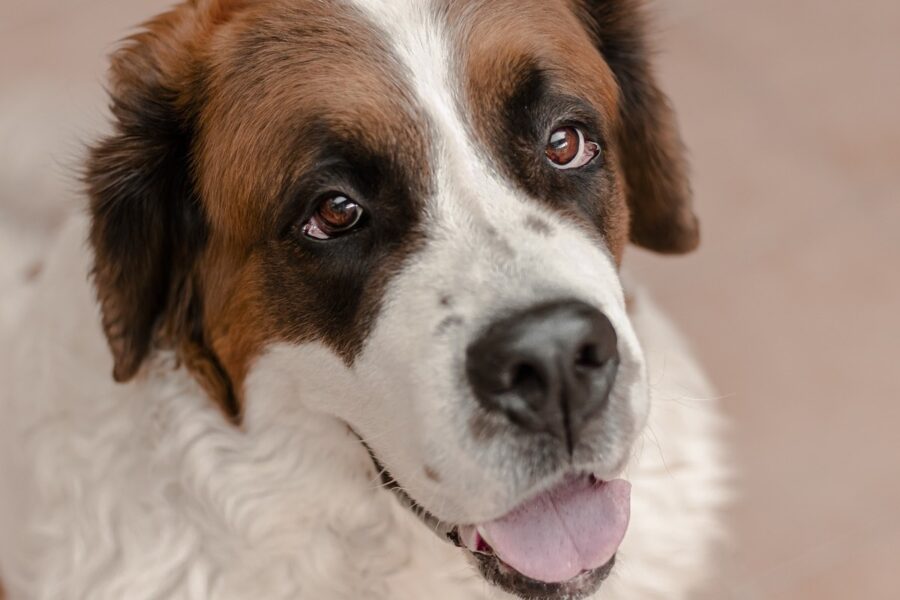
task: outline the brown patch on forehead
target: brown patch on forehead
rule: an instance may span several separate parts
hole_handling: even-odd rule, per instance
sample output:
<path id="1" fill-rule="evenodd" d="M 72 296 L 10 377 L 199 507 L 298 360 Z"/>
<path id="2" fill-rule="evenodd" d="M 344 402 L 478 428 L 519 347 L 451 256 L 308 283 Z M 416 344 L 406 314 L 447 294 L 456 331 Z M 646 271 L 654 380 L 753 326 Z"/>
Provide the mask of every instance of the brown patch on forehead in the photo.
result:
<path id="1" fill-rule="evenodd" d="M 206 99 L 199 121 L 197 155 L 204 201 L 213 224 L 241 239 L 253 238 L 255 228 L 271 225 L 271 204 L 291 180 L 314 171 L 323 144 L 334 141 L 356 144 L 405 164 L 414 163 L 426 155 L 424 125 L 408 86 L 404 69 L 390 50 L 389 43 L 353 5 L 339 2 L 271 0 L 227 24 L 214 38 L 208 51 L 210 67 L 205 79 Z"/>
<path id="2" fill-rule="evenodd" d="M 479 108 L 498 109 L 515 90 L 516 78 L 523 66 L 536 66 L 553 73 L 554 83 L 560 90 L 583 98 L 592 103 L 610 125 L 616 120 L 618 91 L 612 71 L 599 57 L 590 37 L 567 3 L 560 0 L 476 0 L 470 2 L 450 3 L 451 7 L 466 8 L 462 10 L 448 12 L 448 19 L 465 60 L 464 79 L 469 97 Z"/>
<path id="3" fill-rule="evenodd" d="M 536 88 L 557 98 L 561 109 L 580 103 L 589 110 L 599 135 L 609 142 L 604 145 L 605 174 L 600 174 L 594 182 L 595 197 L 583 203 L 586 209 L 581 219 L 599 227 L 605 242 L 618 261 L 628 239 L 628 218 L 613 141 L 618 122 L 619 90 L 612 71 L 596 50 L 591 37 L 568 3 L 563 0 L 474 0 L 470 2 L 448 3 L 447 15 L 462 62 L 459 75 L 465 86 L 467 116 L 477 138 L 488 141 L 492 160 L 526 193 L 547 203 L 567 218 L 576 213 L 565 209 L 566 186 L 553 184 L 555 173 L 544 176 L 538 172 L 546 166 L 542 157 L 544 131 L 535 132 L 533 139 L 524 139 L 522 131 L 534 123 L 515 122 L 514 110 L 531 111 Z M 541 156 L 540 162 L 528 163 L 533 156 Z M 560 109 L 560 119 L 571 116 Z M 574 191 L 585 185 L 572 185 Z"/>

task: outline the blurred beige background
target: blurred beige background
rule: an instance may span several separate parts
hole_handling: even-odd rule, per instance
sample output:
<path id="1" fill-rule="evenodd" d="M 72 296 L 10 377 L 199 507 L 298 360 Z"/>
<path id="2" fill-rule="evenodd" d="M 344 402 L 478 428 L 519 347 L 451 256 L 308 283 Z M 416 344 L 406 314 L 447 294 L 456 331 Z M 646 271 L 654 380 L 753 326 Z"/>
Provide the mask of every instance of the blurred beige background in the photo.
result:
<path id="1" fill-rule="evenodd" d="M 900 1 L 887 0 L 657 0 L 661 74 L 678 110 L 695 168 L 695 186 L 705 234 L 703 250 L 687 258 L 661 258 L 633 251 L 628 261 L 688 333 L 721 392 L 732 425 L 730 434 L 742 495 L 729 516 L 735 539 L 704 598 L 746 600 L 892 600 L 900 597 L 895 575 L 900 565 L 900 364 Z M 72 181 L 82 143 L 94 136 L 103 121 L 102 76 L 105 56 L 132 25 L 169 4 L 163 0 L 4 0 L 0 5 L 0 219 L 16 213 L 21 231 L 46 231 L 60 205 L 78 207 L 77 184 Z M 36 249 L 17 239 L 0 240 L 0 252 L 17 252 L 25 261 Z"/>

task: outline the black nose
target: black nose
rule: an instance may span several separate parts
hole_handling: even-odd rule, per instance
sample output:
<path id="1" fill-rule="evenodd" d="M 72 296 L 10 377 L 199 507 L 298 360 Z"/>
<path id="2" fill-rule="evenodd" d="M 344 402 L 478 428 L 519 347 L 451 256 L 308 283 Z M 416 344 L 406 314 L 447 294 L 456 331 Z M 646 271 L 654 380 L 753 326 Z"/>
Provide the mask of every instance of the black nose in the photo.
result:
<path id="1" fill-rule="evenodd" d="M 602 312 L 582 302 L 573 300 L 540 305 L 513 315 L 493 324 L 467 350 L 467 375 L 477 398 L 488 411 L 505 415 L 510 421 L 531 432 L 545 432 L 564 440 L 571 452 L 577 443 L 583 425 L 606 406 L 618 366 L 617 337 L 611 322 Z"/>

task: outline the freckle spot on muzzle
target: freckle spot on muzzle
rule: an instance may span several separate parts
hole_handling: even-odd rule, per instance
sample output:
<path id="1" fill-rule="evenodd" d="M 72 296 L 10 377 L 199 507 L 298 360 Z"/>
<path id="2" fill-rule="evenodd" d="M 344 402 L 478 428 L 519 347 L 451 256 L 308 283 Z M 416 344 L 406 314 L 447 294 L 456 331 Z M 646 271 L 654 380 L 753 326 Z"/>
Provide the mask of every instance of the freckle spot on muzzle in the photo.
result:
<path id="1" fill-rule="evenodd" d="M 460 326 L 464 323 L 464 319 L 458 315 L 451 315 L 440 322 L 436 329 L 436 335 L 442 335 L 452 328 Z"/>
<path id="2" fill-rule="evenodd" d="M 490 245 L 496 252 L 504 257 L 508 260 L 513 260 L 516 256 L 516 252 L 512 245 L 508 242 L 506 238 L 498 236 L 490 241 Z"/>
<path id="3" fill-rule="evenodd" d="M 551 236 L 554 232 L 553 227 L 545 220 L 535 215 L 528 215 L 524 221 L 524 227 L 529 230 L 530 230 L 539 235 L 546 236 Z"/>

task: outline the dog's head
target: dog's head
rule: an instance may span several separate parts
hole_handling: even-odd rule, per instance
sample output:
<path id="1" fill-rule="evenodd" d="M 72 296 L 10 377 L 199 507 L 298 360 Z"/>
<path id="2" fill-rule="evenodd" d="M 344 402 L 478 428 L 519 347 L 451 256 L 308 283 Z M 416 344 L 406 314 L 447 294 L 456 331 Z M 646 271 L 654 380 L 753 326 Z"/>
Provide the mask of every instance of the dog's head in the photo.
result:
<path id="1" fill-rule="evenodd" d="M 286 402 L 342 420 L 356 433 L 407 501 L 474 559 L 491 582 L 528 597 L 574 597 L 593 592 L 608 571 L 628 521 L 628 484 L 617 480 L 649 410 L 643 356 L 627 315 L 617 271 L 627 241 L 661 252 L 688 252 L 698 241 L 679 137 L 666 99 L 656 86 L 648 61 L 640 2 L 627 0 L 194 0 L 152 21 L 114 56 L 111 91 L 116 132 L 93 149 L 88 167 L 96 284 L 119 381 L 131 380 L 154 347 L 169 344 L 234 422 Z"/>

